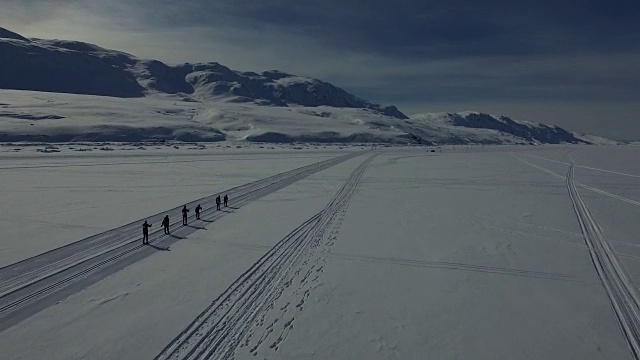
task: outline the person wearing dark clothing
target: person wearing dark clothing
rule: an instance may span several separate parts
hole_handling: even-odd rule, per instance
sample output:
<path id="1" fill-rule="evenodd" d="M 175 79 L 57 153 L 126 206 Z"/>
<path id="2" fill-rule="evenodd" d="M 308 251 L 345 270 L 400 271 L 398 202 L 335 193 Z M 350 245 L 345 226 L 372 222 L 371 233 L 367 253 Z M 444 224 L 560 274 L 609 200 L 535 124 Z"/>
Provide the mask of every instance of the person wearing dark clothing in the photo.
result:
<path id="1" fill-rule="evenodd" d="M 170 216 L 166 215 L 163 220 L 162 222 L 162 226 L 165 234 L 170 234 L 169 228 L 170 220 L 169 222 L 169 217 Z"/>
<path id="2" fill-rule="evenodd" d="M 184 205 L 182 209 L 182 211 L 183 225 L 187 225 L 187 215 L 190 210 L 186 208 L 186 205 Z"/>
<path id="3" fill-rule="evenodd" d="M 227 197 L 226 193 L 223 199 L 224 203 L 224 207 L 227 207 L 228 205 L 228 195 Z"/>
<path id="4" fill-rule="evenodd" d="M 146 220 L 142 226 L 143 228 L 143 245 L 145 244 L 149 244 L 149 241 L 148 228 L 152 226 L 152 224 L 148 224 Z"/>
<path id="5" fill-rule="evenodd" d="M 200 219 L 200 212 L 202 208 L 200 204 L 199 203 L 195 209 L 196 218 L 199 219 Z"/>
<path id="6" fill-rule="evenodd" d="M 219 194 L 216 199 L 216 202 L 217 210 L 221 210 L 221 199 Z"/>

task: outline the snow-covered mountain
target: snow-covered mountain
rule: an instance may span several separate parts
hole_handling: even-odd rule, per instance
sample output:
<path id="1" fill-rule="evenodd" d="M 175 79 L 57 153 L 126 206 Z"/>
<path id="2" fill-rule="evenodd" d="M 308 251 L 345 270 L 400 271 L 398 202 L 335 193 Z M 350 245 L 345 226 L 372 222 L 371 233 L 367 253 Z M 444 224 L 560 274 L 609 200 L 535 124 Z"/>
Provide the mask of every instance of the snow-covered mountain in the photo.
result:
<path id="1" fill-rule="evenodd" d="M 31 41 L 30 40 L 16 33 L 10 31 L 6 29 L 0 27 L 0 38 L 3 39 L 12 39 L 19 40 L 27 42 Z"/>
<path id="2" fill-rule="evenodd" d="M 267 71 L 260 73 L 236 71 L 215 62 L 195 64 L 168 65 L 156 60 L 142 60 L 132 55 L 81 42 L 58 40 L 28 39 L 4 29 L 0 29 L 0 66 L 12 70 L 0 73 L 0 88 L 121 97 L 139 97 L 155 93 L 182 94 L 201 101 L 214 100 L 255 103 L 261 105 L 284 106 L 292 105 L 309 106 L 326 106 L 370 109 L 392 117 L 407 118 L 393 106 L 385 107 L 364 100 L 328 83 L 315 79 L 297 76 L 277 71 Z"/>
<path id="3" fill-rule="evenodd" d="M 463 112 L 459 113 L 429 113 L 412 115 L 410 121 L 413 132 L 425 140 L 434 143 L 453 143 L 457 144 L 478 143 L 484 144 L 519 143 L 546 144 L 560 144 L 564 143 L 581 144 L 587 144 L 591 142 L 561 128 L 553 125 L 548 125 L 523 121 L 517 121 L 505 116 L 498 116 L 475 112 Z"/>
<path id="4" fill-rule="evenodd" d="M 386 107 L 364 100 L 326 82 L 273 70 L 260 73 L 236 71 L 215 62 L 194 64 L 168 65 L 156 60 L 140 59 L 132 55 L 81 42 L 58 40 L 28 39 L 0 27 L 0 68 L 11 71 L 0 71 L 0 89 L 14 89 L 0 91 L 0 141 L 33 141 L 56 142 L 81 141 L 137 141 L 151 139 L 190 141 L 209 141 L 232 140 L 274 142 L 361 142 L 414 143 L 431 145 L 454 144 L 515 144 L 606 143 L 610 140 L 591 136 L 574 134 L 558 127 L 513 120 L 507 117 L 472 112 L 456 113 L 419 114 L 408 117 L 393 106 Z"/>
<path id="5" fill-rule="evenodd" d="M 160 95 L 137 98 L 126 98 L 11 90 L 0 90 L 0 143 L 21 141 L 42 142 L 104 141 L 133 142 L 158 139 L 197 142 L 223 141 L 358 143 L 405 143 L 434 145 L 457 144 L 519 144 L 568 143 L 582 144 L 591 143 L 605 144 L 611 141 L 595 137 L 580 137 L 556 127 L 515 121 L 479 113 L 451 114 L 447 113 L 414 115 L 409 120 L 390 117 L 371 109 L 357 108 L 283 106 L 260 106 L 253 103 L 238 103 L 226 101 L 197 101 L 171 95 Z M 475 118 L 483 118 L 485 128 L 479 128 Z M 507 124 L 498 130 L 496 123 Z"/>

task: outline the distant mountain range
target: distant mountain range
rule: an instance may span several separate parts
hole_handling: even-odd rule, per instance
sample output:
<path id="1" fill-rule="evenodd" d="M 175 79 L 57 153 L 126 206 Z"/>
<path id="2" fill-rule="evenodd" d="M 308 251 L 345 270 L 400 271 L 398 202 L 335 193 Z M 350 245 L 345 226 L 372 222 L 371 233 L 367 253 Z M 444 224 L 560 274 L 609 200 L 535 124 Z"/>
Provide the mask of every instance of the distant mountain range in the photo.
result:
<path id="1" fill-rule="evenodd" d="M 210 134 L 201 138 L 190 135 L 186 138 L 207 141 L 230 139 L 279 142 L 322 141 L 322 142 L 408 142 L 422 144 L 515 144 L 515 143 L 560 144 L 560 143 L 586 144 L 611 142 L 594 136 L 575 134 L 554 126 L 518 121 L 503 116 L 493 116 L 476 112 L 405 115 L 394 106 L 384 106 L 361 99 L 329 83 L 274 70 L 260 73 L 236 71 L 214 62 L 211 63 L 168 65 L 156 60 L 139 59 L 136 56 L 77 41 L 29 39 L 0 27 L 0 89 L 103 96 L 135 101 L 136 98 L 157 98 L 194 107 L 190 118 L 175 116 L 159 135 L 139 130 L 158 128 L 151 116 L 146 124 L 141 118 L 135 124 L 118 124 L 115 139 L 137 141 L 140 138 L 158 137 L 180 140 L 183 130 L 196 125 L 199 134 Z M 0 98 L 0 141 L 32 140 L 51 141 L 98 138 L 107 141 L 113 130 L 110 117 L 96 117 L 84 112 L 81 117 L 76 108 L 64 110 L 58 106 L 57 114 L 33 114 L 33 109 L 23 105 L 17 114 L 13 105 Z M 25 127 L 25 120 L 37 118 L 39 127 Z M 91 101 L 98 110 L 101 103 L 112 103 L 115 100 Z M 173 110 L 165 109 L 167 114 L 173 114 Z M 67 97 L 82 102 L 78 97 Z"/>

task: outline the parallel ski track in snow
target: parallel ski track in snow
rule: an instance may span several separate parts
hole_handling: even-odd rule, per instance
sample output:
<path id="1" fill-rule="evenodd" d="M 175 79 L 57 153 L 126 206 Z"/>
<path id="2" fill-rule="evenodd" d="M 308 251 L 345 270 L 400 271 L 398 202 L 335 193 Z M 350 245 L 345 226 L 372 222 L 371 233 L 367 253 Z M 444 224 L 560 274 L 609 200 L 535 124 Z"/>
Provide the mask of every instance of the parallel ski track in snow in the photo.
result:
<path id="1" fill-rule="evenodd" d="M 630 280 L 623 266 L 618 259 L 613 248 L 605 238 L 600 227 L 595 220 L 582 198 L 577 188 L 580 187 L 636 205 L 640 205 L 639 202 L 602 191 L 579 183 L 575 181 L 575 170 L 576 166 L 571 158 L 567 175 L 563 176 L 549 170 L 526 161 L 512 154 L 517 159 L 531 166 L 548 173 L 553 176 L 564 180 L 578 220 L 585 243 L 588 247 L 591 259 L 597 274 L 610 300 L 612 308 L 618 320 L 622 332 L 626 339 L 633 357 L 640 360 L 640 300 L 634 289 L 634 282 Z"/>
<path id="2" fill-rule="evenodd" d="M 128 264 L 125 260 L 132 262 L 140 260 L 131 255 L 155 251 L 148 246 L 141 245 L 141 236 L 140 225 L 144 219 L 101 233 L 13 264 L 0 268 L 0 324 L 8 317 L 13 316 L 26 306 L 33 304 L 57 292 L 69 294 L 81 289 L 70 290 L 73 284 L 91 277 L 108 267 L 118 263 Z M 350 153 L 279 174 L 260 180 L 230 189 L 225 192 L 230 198 L 230 205 L 239 207 L 276 191 L 318 172 L 355 157 L 363 153 Z M 178 231 L 194 231 L 198 228 L 182 226 L 181 207 L 177 207 L 170 210 L 147 217 L 157 230 L 149 234 L 151 243 L 169 240 Z M 226 215 L 225 211 L 215 211 L 215 194 L 189 203 L 186 207 L 191 208 L 190 223 L 196 221 L 193 208 L 199 203 L 203 206 L 202 219 L 211 221 Z M 170 214 L 172 235 L 165 235 L 159 225 L 164 214 Z M 35 309 L 18 317 L 18 321 L 40 310 Z M 8 326 L 5 321 L 5 326 L 0 326 L 0 331 Z"/>
<path id="3" fill-rule="evenodd" d="M 536 271 L 480 265 L 450 262 L 427 261 L 421 260 L 388 257 L 362 256 L 350 254 L 342 254 L 332 253 L 330 257 L 347 260 L 403 266 L 431 268 L 437 269 L 456 270 L 480 273 L 524 277 L 545 280 L 563 281 L 586 282 L 591 281 L 586 279 L 575 276 L 560 273 L 556 273 Z"/>
<path id="4" fill-rule="evenodd" d="M 640 301 L 633 288 L 633 284 L 628 278 L 623 267 L 615 255 L 613 249 L 604 237 L 601 229 L 590 212 L 577 189 L 575 179 L 575 166 L 571 163 L 566 179 L 566 185 L 586 243 L 590 251 L 591 258 L 596 271 L 610 299 L 612 306 L 635 359 L 640 359 Z"/>
<path id="5" fill-rule="evenodd" d="M 310 290 L 309 285 L 304 285 L 313 274 L 322 271 L 322 265 L 315 268 L 310 263 L 321 263 L 314 253 L 318 246 L 322 246 L 324 234 L 330 230 L 333 221 L 340 223 L 339 214 L 344 212 L 356 190 L 362 176 L 375 156 L 374 154 L 356 168 L 326 207 L 294 230 L 284 238 L 237 279 L 156 357 L 157 360 L 172 359 L 231 359 L 240 347 L 257 357 L 257 350 L 272 334 L 275 324 L 287 314 L 290 302 L 281 307 L 276 306 L 285 291 L 292 292 L 289 288 L 299 274 L 305 273 L 303 278 L 298 282 L 302 287 L 292 294 L 297 294 L 304 290 L 302 298 L 296 307 L 300 311 Z M 275 351 L 293 327 L 294 316 L 284 324 L 283 331 L 269 347 Z M 264 323 L 268 312 L 282 310 L 282 315 L 264 328 Z M 249 349 L 252 335 L 258 329 L 266 329 L 255 345 Z M 333 245 L 333 240 L 329 240 L 327 247 Z M 326 256 L 329 250 L 325 249 L 321 252 Z"/>
<path id="6" fill-rule="evenodd" d="M 627 176 L 629 177 L 640 178 L 640 175 L 631 174 L 604 169 L 592 167 L 581 165 L 576 165 L 574 164 L 575 167 L 583 168 L 585 169 L 608 173 L 619 175 Z M 528 154 L 521 153 L 520 155 L 536 158 L 565 165 L 571 165 L 571 163 L 550 159 L 544 157 Z"/>
<path id="7" fill-rule="evenodd" d="M 633 205 L 640 206 L 640 201 L 638 201 L 607 192 L 594 187 L 589 186 L 578 182 L 574 182 L 576 186 L 589 190 L 599 194 L 607 196 Z M 521 158 L 513 154 L 510 154 L 517 159 L 524 163 L 548 173 L 553 176 L 566 181 L 566 176 L 561 175 L 540 166 L 536 165 Z"/>

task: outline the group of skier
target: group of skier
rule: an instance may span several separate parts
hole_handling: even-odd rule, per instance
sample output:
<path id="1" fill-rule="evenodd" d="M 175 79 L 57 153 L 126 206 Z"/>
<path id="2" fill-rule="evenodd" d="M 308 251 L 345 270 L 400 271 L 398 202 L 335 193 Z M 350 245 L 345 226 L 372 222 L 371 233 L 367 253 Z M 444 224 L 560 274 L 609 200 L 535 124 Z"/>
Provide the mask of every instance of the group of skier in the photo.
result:
<path id="1" fill-rule="evenodd" d="M 145 220 L 142 226 L 143 234 L 143 245 L 149 245 L 149 229 L 152 225 Z M 216 198 L 216 209 L 221 211 L 221 205 L 224 204 L 224 207 L 228 207 L 228 197 L 226 194 L 222 200 L 219 194 Z M 171 234 L 169 229 L 170 223 L 169 216 L 166 214 L 161 223 L 165 234 Z M 182 224 L 187 226 L 187 221 L 189 209 L 184 205 L 181 211 L 182 213 Z M 202 207 L 199 203 L 195 208 L 196 219 L 200 220 L 200 214 L 202 210 Z"/>

